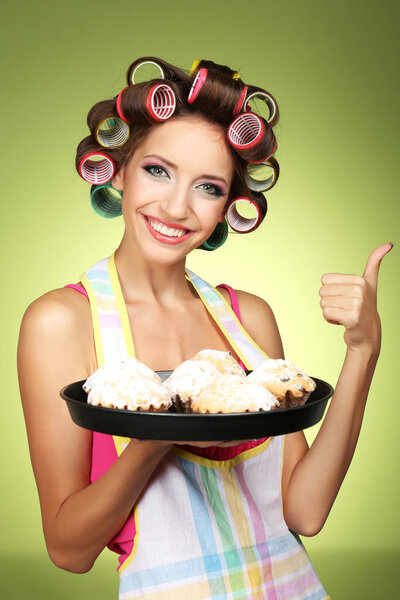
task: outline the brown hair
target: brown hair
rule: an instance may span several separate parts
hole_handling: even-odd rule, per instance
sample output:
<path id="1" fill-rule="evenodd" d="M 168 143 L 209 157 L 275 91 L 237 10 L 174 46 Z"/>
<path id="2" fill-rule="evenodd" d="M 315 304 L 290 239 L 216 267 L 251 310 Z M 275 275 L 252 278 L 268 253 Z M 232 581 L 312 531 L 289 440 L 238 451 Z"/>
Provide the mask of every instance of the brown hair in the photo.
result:
<path id="1" fill-rule="evenodd" d="M 120 115 L 117 109 L 117 97 L 96 103 L 90 110 L 87 117 L 87 123 L 91 133 L 79 143 L 76 156 L 76 167 L 79 173 L 79 165 L 83 158 L 92 152 L 100 152 L 110 157 L 113 161 L 117 171 L 126 164 L 157 122 L 149 114 L 146 107 L 146 98 L 151 86 L 157 83 L 166 84 L 172 88 L 176 99 L 174 117 L 190 115 L 202 118 L 217 126 L 227 134 L 230 124 L 242 114 L 243 108 L 234 117 L 234 112 L 244 88 L 248 87 L 247 95 L 256 92 L 267 92 L 263 89 L 246 83 L 229 67 L 206 60 L 201 60 L 193 73 L 189 74 L 173 65 L 155 57 L 141 57 L 133 62 L 127 70 L 127 87 L 120 94 Z M 263 139 L 250 152 L 235 148 L 228 142 L 234 165 L 234 174 L 227 203 L 237 197 L 251 197 L 257 205 L 259 194 L 254 194 L 249 188 L 246 182 L 246 175 L 251 175 L 257 166 L 251 163 L 259 162 L 276 151 L 276 139 L 272 128 L 279 120 L 279 111 L 274 98 L 268 93 L 276 105 L 275 115 L 269 123 L 258 114 L 264 126 Z M 121 114 L 132 127 L 127 141 L 119 147 L 104 147 L 97 141 L 96 132 L 99 124 L 106 119 L 119 119 Z M 131 78 L 134 67 L 145 61 L 155 61 L 164 71 L 165 79 L 154 79 L 149 82 L 132 84 Z M 200 68 L 207 68 L 207 77 L 197 98 L 191 104 L 187 100 L 194 78 Z M 277 172 L 276 177 L 280 174 L 277 162 L 273 159 Z"/>

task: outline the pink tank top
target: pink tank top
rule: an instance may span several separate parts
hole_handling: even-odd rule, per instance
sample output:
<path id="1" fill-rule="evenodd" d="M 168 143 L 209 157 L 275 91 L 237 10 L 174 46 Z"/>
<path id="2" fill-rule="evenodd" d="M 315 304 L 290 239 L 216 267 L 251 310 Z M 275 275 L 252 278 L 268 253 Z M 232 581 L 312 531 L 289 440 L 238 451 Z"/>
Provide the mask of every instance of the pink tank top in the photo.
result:
<path id="1" fill-rule="evenodd" d="M 95 481 L 105 473 L 112 465 L 118 457 L 112 435 L 95 432 L 93 432 L 92 441 L 92 447 L 91 482 Z M 206 459 L 226 461 L 249 449 L 257 446 L 265 442 L 267 437 L 259 440 L 255 440 L 234 446 L 226 448 L 215 446 L 210 446 L 206 448 L 200 448 L 188 445 L 179 447 Z M 135 533 L 135 523 L 133 517 L 133 512 L 130 516 L 122 528 L 110 542 L 108 546 L 109 549 L 121 555 L 119 558 L 120 567 L 130 554 L 132 550 Z M 217 288 L 224 287 L 228 290 L 231 300 L 232 308 L 240 322 L 242 323 L 237 296 L 233 288 L 226 284 L 219 284 Z M 70 287 L 89 298 L 84 287 L 78 284 L 68 284 L 63 287 Z M 240 366 L 245 370 L 245 365 L 240 361 Z"/>

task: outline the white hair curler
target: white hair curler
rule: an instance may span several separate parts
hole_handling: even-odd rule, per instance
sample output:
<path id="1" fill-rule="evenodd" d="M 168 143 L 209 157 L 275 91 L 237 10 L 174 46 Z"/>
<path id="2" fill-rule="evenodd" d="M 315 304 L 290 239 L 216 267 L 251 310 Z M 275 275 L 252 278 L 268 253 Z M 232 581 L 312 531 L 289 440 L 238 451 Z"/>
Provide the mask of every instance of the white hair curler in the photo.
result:
<path id="1" fill-rule="evenodd" d="M 236 117 L 228 129 L 228 138 L 230 143 L 239 150 L 252 148 L 254 146 L 260 141 L 265 131 L 265 127 L 259 116 L 251 112 L 245 112 Z"/>
<path id="2" fill-rule="evenodd" d="M 267 211 L 267 203 L 265 197 L 261 194 L 256 194 L 258 202 L 257 204 L 253 199 L 246 197 L 239 197 L 233 200 L 228 206 L 226 213 L 226 219 L 231 229 L 239 233 L 248 233 L 255 230 L 261 223 Z M 248 218 L 241 215 L 238 211 L 236 206 L 238 202 L 245 202 L 253 206 L 256 212 L 256 216 L 253 218 Z"/>
<path id="3" fill-rule="evenodd" d="M 115 166 L 113 160 L 101 152 L 92 152 L 81 159 L 79 166 L 79 172 L 82 178 L 89 183 L 98 185 L 106 183 L 112 178 L 115 171 Z"/>
<path id="4" fill-rule="evenodd" d="M 162 121 L 171 117 L 175 110 L 176 106 L 176 100 L 175 95 L 171 87 L 165 84 L 155 84 L 150 90 L 147 96 L 146 102 L 146 106 L 151 116 L 158 121 Z"/>
<path id="5" fill-rule="evenodd" d="M 200 68 L 194 80 L 187 99 L 188 103 L 191 104 L 197 97 L 207 78 L 208 71 L 204 68 Z"/>
<path id="6" fill-rule="evenodd" d="M 165 79 L 165 75 L 164 71 L 160 65 L 154 61 L 148 60 L 140 62 L 136 65 L 132 72 L 130 76 L 131 82 L 134 86 L 135 84 L 135 79 L 134 81 L 135 74 L 139 68 L 143 66 L 144 65 L 149 64 L 153 65 L 159 70 L 161 79 Z"/>
<path id="7" fill-rule="evenodd" d="M 122 119 L 114 117 L 108 117 L 100 122 L 96 129 L 95 136 L 100 145 L 107 148 L 116 148 L 121 146 L 126 142 L 129 137 L 130 132 L 129 125 Z"/>
<path id="8" fill-rule="evenodd" d="M 252 110 L 249 106 L 249 102 L 258 98 L 264 101 L 268 107 L 269 111 L 269 116 L 266 120 L 268 124 L 273 120 L 277 112 L 277 107 L 276 103 L 272 97 L 268 93 L 261 91 L 255 91 L 248 96 L 245 101 L 243 107 L 244 111 Z"/>
<path id="9" fill-rule="evenodd" d="M 274 186 L 278 179 L 279 175 L 279 170 L 278 163 L 273 159 L 268 159 L 270 160 L 265 160 L 260 163 L 256 163 L 260 166 L 255 170 L 260 172 L 264 166 L 271 168 L 272 173 L 269 178 L 261 179 L 257 179 L 252 177 L 248 172 L 245 177 L 248 187 L 253 191 L 258 192 L 264 192 L 270 189 Z"/>

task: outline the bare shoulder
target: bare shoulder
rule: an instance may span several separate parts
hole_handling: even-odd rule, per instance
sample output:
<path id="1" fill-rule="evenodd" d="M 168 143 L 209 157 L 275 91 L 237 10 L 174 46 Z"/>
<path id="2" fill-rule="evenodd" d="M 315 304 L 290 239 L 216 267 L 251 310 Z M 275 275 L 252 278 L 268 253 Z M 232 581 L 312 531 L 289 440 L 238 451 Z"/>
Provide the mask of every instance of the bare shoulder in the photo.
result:
<path id="1" fill-rule="evenodd" d="M 49 359 L 53 357 L 52 352 L 56 353 L 54 360 L 58 357 L 65 359 L 73 354 L 76 358 L 76 363 L 81 365 L 80 370 L 83 377 L 87 376 L 93 369 L 94 349 L 91 316 L 89 303 L 86 297 L 70 288 L 59 288 L 47 292 L 32 302 L 27 308 L 22 318 L 19 339 L 19 354 L 29 355 L 29 351 L 41 354 L 48 354 Z"/>
<path id="2" fill-rule="evenodd" d="M 241 290 L 235 290 L 237 295 L 243 326 L 260 347 L 263 350 L 272 358 L 283 358 L 283 353 L 282 343 L 277 323 L 273 311 L 268 303 L 263 298 L 248 292 Z"/>
<path id="3" fill-rule="evenodd" d="M 90 310 L 85 304 L 89 304 L 84 296 L 69 287 L 49 291 L 32 302 L 26 310 L 21 323 L 17 355 L 19 385 L 27 432 L 32 464 L 39 492 L 45 531 L 63 501 L 76 490 L 89 484 L 90 464 L 91 432 L 75 425 L 70 417 L 66 403 L 60 398 L 60 390 L 69 383 L 86 379 L 90 372 L 91 351 Z"/>

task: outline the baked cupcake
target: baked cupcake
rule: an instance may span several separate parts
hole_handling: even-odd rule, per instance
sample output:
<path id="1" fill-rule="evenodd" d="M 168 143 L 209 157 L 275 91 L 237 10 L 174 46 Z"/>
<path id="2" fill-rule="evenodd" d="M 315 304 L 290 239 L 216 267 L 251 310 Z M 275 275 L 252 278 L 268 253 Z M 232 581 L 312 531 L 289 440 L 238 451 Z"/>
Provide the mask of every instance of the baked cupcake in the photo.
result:
<path id="1" fill-rule="evenodd" d="M 137 359 L 126 357 L 127 358 L 109 360 L 90 376 L 83 385 L 83 389 L 88 392 L 88 403 L 92 405 L 136 411 L 166 412 L 172 404 L 167 392 L 162 385 L 161 378 L 151 369 Z"/>
<path id="2" fill-rule="evenodd" d="M 178 412 L 191 412 L 191 405 L 193 400 L 209 385 L 221 376 L 220 372 L 211 364 L 207 361 L 197 360 L 188 360 L 181 363 L 163 383 L 164 388 L 166 389 Z"/>
<path id="3" fill-rule="evenodd" d="M 279 406 L 278 400 L 267 390 L 263 387 L 254 383 L 250 383 L 246 378 L 242 379 L 234 375 L 222 375 L 208 386 L 197 398 L 193 399 L 191 404 L 192 412 L 197 413 L 241 413 L 246 412 L 269 411 Z"/>
<path id="4" fill-rule="evenodd" d="M 262 363 L 251 373 L 247 377 L 247 381 L 261 385 L 274 394 L 279 401 L 281 408 L 284 408 L 303 405 L 316 386 L 315 382 L 293 363 L 282 359 L 267 359 Z"/>
<path id="5" fill-rule="evenodd" d="M 245 371 L 240 366 L 230 353 L 230 352 L 208 349 L 204 349 L 196 354 L 192 359 L 193 361 L 201 360 L 205 360 L 212 364 L 220 373 L 225 375 L 230 374 L 244 378 L 246 376 Z"/>

